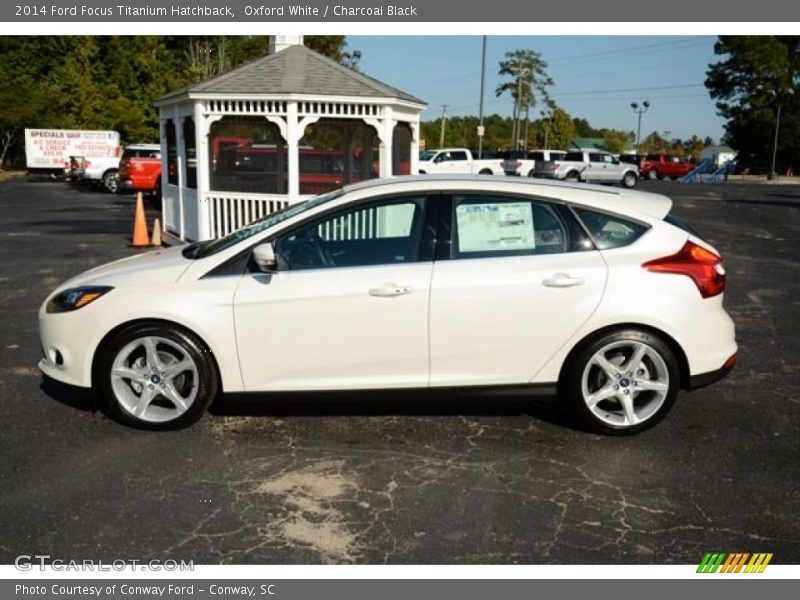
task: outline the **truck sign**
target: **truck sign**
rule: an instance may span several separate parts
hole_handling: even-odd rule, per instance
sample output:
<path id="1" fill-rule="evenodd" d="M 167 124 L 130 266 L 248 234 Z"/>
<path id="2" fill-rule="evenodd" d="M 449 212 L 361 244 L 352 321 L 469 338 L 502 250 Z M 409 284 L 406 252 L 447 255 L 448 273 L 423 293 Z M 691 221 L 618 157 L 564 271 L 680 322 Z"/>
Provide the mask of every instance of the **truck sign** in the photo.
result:
<path id="1" fill-rule="evenodd" d="M 63 170 L 68 162 L 70 156 L 107 157 L 119 156 L 120 150 L 120 137 L 118 132 L 112 131 L 99 131 L 44 129 L 25 129 L 25 139 L 26 165 L 29 170 Z"/>

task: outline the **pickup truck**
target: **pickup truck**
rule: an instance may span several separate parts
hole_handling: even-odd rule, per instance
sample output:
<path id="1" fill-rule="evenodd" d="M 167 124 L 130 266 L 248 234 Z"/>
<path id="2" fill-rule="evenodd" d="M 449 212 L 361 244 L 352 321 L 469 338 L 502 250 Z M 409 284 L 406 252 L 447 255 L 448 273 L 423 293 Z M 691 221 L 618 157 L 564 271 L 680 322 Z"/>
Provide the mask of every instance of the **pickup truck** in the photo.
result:
<path id="1" fill-rule="evenodd" d="M 80 183 L 88 183 L 102 186 L 107 192 L 116 193 L 118 185 L 119 175 L 118 175 L 120 160 L 119 155 L 115 156 L 80 156 L 72 155 L 70 158 L 70 177 L 74 180 Z"/>
<path id="2" fill-rule="evenodd" d="M 503 161 L 505 175 L 511 175 L 533 177 L 535 176 L 535 165 L 539 162 L 563 159 L 567 151 L 559 150 L 542 149 L 544 150 L 531 150 L 526 152 L 512 153 Z"/>
<path id="3" fill-rule="evenodd" d="M 635 186 L 639 177 L 639 169 L 634 165 L 622 162 L 613 155 L 607 152 L 597 151 L 568 151 L 563 159 L 537 162 L 534 171 L 534 177 L 601 183 L 620 183 L 627 188 L 631 188 Z"/>
<path id="4" fill-rule="evenodd" d="M 149 192 L 160 198 L 161 190 L 161 150 L 159 144 L 136 144 L 125 147 L 119 166 L 119 190 Z"/>
<path id="5" fill-rule="evenodd" d="M 462 148 L 429 149 L 421 153 L 418 168 L 420 174 L 452 173 L 463 174 L 489 174 L 500 175 L 504 174 L 504 160 L 495 157 L 478 160 L 470 150 Z"/>
<path id="6" fill-rule="evenodd" d="M 682 177 L 696 168 L 696 165 L 690 162 L 683 162 L 680 158 L 673 156 L 661 154 L 648 154 L 639 164 L 639 169 L 642 176 L 652 180 L 659 179 L 670 179 Z"/>

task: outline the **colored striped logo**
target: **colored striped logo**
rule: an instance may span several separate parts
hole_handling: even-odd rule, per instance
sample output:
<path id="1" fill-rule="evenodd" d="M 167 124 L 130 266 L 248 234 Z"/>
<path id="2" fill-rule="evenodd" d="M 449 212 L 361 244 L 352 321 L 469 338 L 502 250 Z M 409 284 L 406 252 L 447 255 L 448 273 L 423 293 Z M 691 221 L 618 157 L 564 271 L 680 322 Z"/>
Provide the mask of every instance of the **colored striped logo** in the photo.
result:
<path id="1" fill-rule="evenodd" d="M 703 559 L 697 569 L 697 573 L 749 573 L 763 573 L 773 556 L 773 553 L 732 553 L 728 554 L 724 553 L 706 553 Z"/>

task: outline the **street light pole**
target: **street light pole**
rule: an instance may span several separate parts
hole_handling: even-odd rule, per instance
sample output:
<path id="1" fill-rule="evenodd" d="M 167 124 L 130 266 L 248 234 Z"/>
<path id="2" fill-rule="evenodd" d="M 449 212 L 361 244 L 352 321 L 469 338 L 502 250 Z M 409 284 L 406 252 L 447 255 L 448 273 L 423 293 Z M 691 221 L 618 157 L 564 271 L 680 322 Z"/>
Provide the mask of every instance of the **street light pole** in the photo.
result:
<path id="1" fill-rule="evenodd" d="M 631 106 L 634 112 L 638 114 L 638 122 L 636 142 L 636 153 L 639 154 L 640 150 L 641 139 L 640 137 L 641 133 L 641 129 L 642 115 L 650 108 L 650 103 L 646 100 L 640 105 L 636 102 L 632 102 Z"/>

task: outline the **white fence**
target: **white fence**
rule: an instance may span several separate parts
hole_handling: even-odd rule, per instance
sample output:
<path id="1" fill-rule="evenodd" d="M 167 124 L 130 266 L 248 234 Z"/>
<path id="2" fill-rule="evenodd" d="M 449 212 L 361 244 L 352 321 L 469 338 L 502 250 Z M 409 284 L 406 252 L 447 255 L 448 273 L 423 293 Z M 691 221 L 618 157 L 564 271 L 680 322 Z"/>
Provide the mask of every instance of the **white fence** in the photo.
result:
<path id="1" fill-rule="evenodd" d="M 262 197 L 240 195 L 233 193 L 220 193 L 216 192 L 203 196 L 203 209 L 207 211 L 207 230 L 202 239 L 211 239 L 224 236 L 258 219 L 288 206 L 289 202 L 285 197 L 266 196 Z"/>

